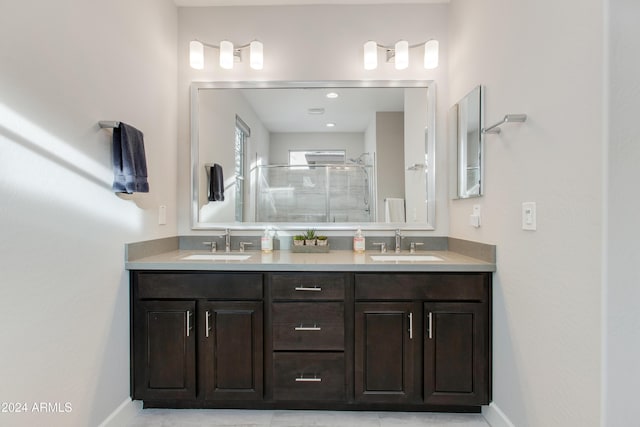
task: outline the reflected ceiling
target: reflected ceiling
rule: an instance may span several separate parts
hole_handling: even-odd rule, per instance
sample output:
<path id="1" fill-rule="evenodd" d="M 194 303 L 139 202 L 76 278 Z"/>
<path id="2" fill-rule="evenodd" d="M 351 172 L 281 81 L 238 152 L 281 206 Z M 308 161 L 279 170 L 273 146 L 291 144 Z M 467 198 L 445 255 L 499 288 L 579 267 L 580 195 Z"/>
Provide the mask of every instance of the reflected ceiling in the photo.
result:
<path id="1" fill-rule="evenodd" d="M 365 132 L 376 112 L 393 112 L 404 111 L 404 88 L 379 88 L 324 88 L 250 89 L 240 90 L 263 124 L 271 132 Z M 335 93 L 337 97 L 328 99 L 326 95 L 331 92 Z M 334 123 L 335 127 L 328 129 L 325 123 Z"/>

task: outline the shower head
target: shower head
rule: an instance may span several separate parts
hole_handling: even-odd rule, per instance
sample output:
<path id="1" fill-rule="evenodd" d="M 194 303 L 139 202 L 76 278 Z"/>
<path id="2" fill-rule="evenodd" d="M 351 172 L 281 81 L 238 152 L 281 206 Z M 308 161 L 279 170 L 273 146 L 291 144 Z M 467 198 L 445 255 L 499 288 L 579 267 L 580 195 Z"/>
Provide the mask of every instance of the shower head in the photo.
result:
<path id="1" fill-rule="evenodd" d="M 364 162 L 363 157 L 368 156 L 370 155 L 368 154 L 370 153 L 366 152 L 361 154 L 357 157 L 355 158 L 349 158 L 348 160 L 353 163 L 359 164 L 363 164 Z"/>

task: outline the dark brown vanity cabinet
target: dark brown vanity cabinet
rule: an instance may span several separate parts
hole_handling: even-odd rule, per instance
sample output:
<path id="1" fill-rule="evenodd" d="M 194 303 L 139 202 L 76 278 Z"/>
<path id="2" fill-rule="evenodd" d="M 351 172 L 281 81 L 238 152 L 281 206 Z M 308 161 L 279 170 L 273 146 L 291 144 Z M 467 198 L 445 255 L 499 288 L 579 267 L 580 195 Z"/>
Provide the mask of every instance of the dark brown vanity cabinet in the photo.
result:
<path id="1" fill-rule="evenodd" d="M 490 366 L 487 305 L 479 302 L 426 302 L 424 306 L 426 331 L 424 335 L 424 401 L 429 404 L 444 405 L 454 403 L 461 405 L 479 405 L 489 403 Z"/>
<path id="2" fill-rule="evenodd" d="M 233 401 L 244 400 L 259 401 L 263 395 L 263 292 L 262 273 L 206 273 L 132 272 L 131 300 L 132 318 L 131 336 L 132 344 L 132 398 L 148 401 L 169 401 L 216 400 Z"/>
<path id="3" fill-rule="evenodd" d="M 387 274 L 355 274 L 356 317 L 355 340 L 355 371 L 356 399 L 360 401 L 422 403 L 437 406 L 477 406 L 489 403 L 491 394 L 491 340 L 490 329 L 491 303 L 491 277 L 489 273 L 391 273 Z"/>
<path id="4" fill-rule="evenodd" d="M 271 331 L 270 354 L 271 358 L 272 394 L 275 401 L 322 402 L 344 402 L 347 398 L 345 348 L 352 347 L 346 343 L 345 322 L 346 305 L 345 297 L 349 282 L 348 275 L 340 273 L 269 273 Z"/>
<path id="5" fill-rule="evenodd" d="M 420 397 L 420 385 L 416 380 L 416 375 L 420 368 L 417 364 L 420 360 L 421 340 L 420 316 L 421 308 L 416 302 L 357 302 L 355 306 L 355 400 L 365 402 L 388 403 L 416 403 Z"/>
<path id="6" fill-rule="evenodd" d="M 202 350 L 201 369 L 204 375 L 204 399 L 209 400 L 262 400 L 263 388 L 263 313 L 262 302 L 245 302 L 207 301 L 201 303 L 200 315 L 205 317 L 199 323 L 205 325 L 200 341 Z"/>
<path id="7" fill-rule="evenodd" d="M 196 395 L 196 333 L 193 326 L 196 305 L 194 301 L 141 301 L 137 303 L 134 311 L 133 322 L 134 333 L 132 337 L 135 357 L 132 361 L 135 388 L 133 390 L 134 398 L 145 399 L 193 399 Z"/>
<path id="8" fill-rule="evenodd" d="M 477 411 L 491 400 L 491 273 L 333 272 L 215 272 L 188 271 L 131 271 L 131 360 L 132 396 L 150 406 L 162 407 L 409 410 Z"/>

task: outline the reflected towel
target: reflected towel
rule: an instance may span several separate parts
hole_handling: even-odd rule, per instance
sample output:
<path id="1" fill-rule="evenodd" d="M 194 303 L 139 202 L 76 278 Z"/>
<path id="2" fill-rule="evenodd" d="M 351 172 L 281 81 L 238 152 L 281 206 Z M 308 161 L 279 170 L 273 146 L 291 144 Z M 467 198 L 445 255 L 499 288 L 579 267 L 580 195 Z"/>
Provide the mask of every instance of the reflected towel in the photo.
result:
<path id="1" fill-rule="evenodd" d="M 222 166 L 216 163 L 211 167 L 209 175 L 208 196 L 208 201 L 224 201 L 224 184 L 223 171 Z"/>
<path id="2" fill-rule="evenodd" d="M 147 168 L 143 137 L 143 133 L 134 127 L 121 122 L 119 127 L 113 129 L 113 158 L 114 180 L 112 188 L 115 192 L 131 194 L 135 192 L 149 192 L 149 185 L 147 179 Z"/>
<path id="3" fill-rule="evenodd" d="M 385 198 L 385 222 L 390 223 L 405 222 L 405 200 L 402 198 Z"/>

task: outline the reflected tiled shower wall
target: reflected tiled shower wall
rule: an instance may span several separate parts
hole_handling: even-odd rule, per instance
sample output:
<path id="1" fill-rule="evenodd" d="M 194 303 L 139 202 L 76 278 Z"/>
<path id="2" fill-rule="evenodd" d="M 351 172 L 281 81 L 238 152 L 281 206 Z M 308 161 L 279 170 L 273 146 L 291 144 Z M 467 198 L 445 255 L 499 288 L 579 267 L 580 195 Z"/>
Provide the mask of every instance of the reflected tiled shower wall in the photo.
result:
<path id="1" fill-rule="evenodd" d="M 261 222 L 369 222 L 374 220 L 374 201 L 371 196 L 374 192 L 371 178 L 373 170 L 371 166 L 359 165 L 320 165 L 304 166 L 258 166 L 257 216 L 256 221 Z"/>

